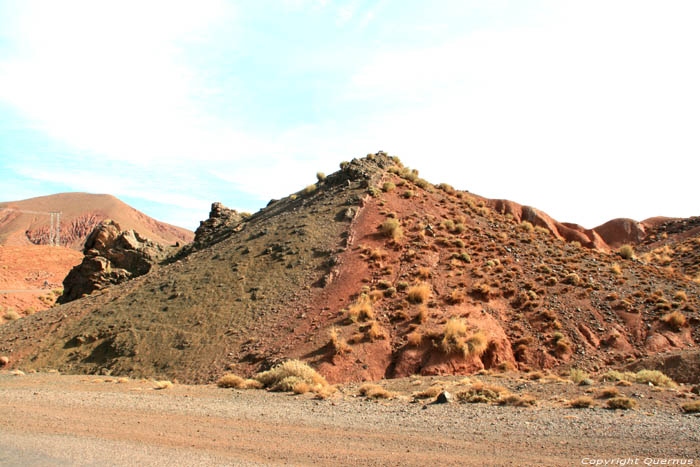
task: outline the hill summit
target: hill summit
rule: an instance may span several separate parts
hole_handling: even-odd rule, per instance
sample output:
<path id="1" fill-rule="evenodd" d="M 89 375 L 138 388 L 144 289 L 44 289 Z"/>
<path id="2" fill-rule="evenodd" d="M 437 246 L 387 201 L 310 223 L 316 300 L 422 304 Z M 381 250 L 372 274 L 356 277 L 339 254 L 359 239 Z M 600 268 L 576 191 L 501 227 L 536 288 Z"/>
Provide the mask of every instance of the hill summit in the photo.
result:
<path id="1" fill-rule="evenodd" d="M 181 382 L 209 382 L 230 371 L 249 375 L 290 357 L 308 361 L 332 382 L 368 380 L 409 375 L 468 374 L 483 369 L 530 369 L 578 367 L 595 371 L 672 349 L 696 350 L 700 340 L 698 312 L 700 286 L 691 273 L 694 262 L 679 251 L 700 243 L 691 221 L 673 228 L 674 219 L 643 224 L 621 219 L 599 232 L 557 222 L 535 209 L 502 200 L 489 200 L 444 184 L 434 185 L 383 152 L 341 163 L 341 170 L 281 200 L 274 200 L 252 216 L 241 216 L 218 205 L 197 233 L 198 241 L 147 274 L 36 315 L 0 327 L 0 354 L 10 355 L 11 365 L 27 368 L 56 368 L 62 371 L 177 378 Z M 658 241 L 667 242 L 669 263 L 663 266 Z M 630 244 L 616 250 L 621 238 Z"/>

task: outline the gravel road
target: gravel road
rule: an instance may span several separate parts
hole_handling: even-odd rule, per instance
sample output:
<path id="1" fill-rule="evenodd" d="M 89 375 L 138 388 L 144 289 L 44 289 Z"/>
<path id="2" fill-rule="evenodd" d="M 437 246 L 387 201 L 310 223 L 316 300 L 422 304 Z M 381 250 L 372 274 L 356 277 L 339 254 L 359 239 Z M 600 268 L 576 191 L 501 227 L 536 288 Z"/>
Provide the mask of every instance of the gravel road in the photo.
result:
<path id="1" fill-rule="evenodd" d="M 0 465 L 358 465 L 582 465 L 592 459 L 638 458 L 638 464 L 675 459 L 700 463 L 700 418 L 666 410 L 651 414 L 634 411 L 612 411 L 604 409 L 520 408 L 473 404 L 427 405 L 400 400 L 377 402 L 346 395 L 323 401 L 304 396 L 181 385 L 154 391 L 152 381 L 105 382 L 104 378 L 47 374 L 12 376 L 0 373 Z"/>

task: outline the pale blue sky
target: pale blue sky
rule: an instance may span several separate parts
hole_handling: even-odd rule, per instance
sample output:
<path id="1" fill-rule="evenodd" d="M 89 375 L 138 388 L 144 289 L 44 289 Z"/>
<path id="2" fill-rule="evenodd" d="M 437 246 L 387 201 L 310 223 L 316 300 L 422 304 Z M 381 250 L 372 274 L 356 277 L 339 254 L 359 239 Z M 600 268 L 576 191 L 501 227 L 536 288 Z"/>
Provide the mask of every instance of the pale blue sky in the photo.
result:
<path id="1" fill-rule="evenodd" d="M 7 201 L 66 191 L 110 193 L 158 219 L 194 229 L 214 201 L 251 212 L 314 181 L 316 171 L 334 172 L 340 162 L 382 149 L 396 155 L 432 182 L 446 182 L 488 197 L 506 198 L 542 209 L 558 219 L 592 227 L 615 217 L 696 216 L 700 190 L 695 169 L 700 155 L 700 63 L 698 56 L 700 9 L 697 2 L 601 1 L 333 1 L 291 0 L 243 2 L 209 1 L 0 1 L 0 201 Z"/>

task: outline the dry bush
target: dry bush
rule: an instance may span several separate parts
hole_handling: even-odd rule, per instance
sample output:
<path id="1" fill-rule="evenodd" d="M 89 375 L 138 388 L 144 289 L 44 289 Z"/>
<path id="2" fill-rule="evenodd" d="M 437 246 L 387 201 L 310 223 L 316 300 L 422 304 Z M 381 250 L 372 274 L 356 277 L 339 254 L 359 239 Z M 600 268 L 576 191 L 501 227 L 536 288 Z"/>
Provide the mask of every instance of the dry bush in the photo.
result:
<path id="1" fill-rule="evenodd" d="M 306 186 L 303 191 L 305 194 L 309 194 L 314 192 L 317 188 L 318 187 L 314 184 L 312 184 L 307 186 Z"/>
<path id="2" fill-rule="evenodd" d="M 430 286 L 426 283 L 422 283 L 409 287 L 407 292 L 408 300 L 413 303 L 425 303 L 429 299 L 431 294 L 431 290 Z"/>
<path id="3" fill-rule="evenodd" d="M 317 172 L 316 175 L 318 181 L 320 182 L 324 180 L 325 180 L 326 176 L 325 173 L 321 172 Z"/>
<path id="4" fill-rule="evenodd" d="M 424 304 L 419 307 L 418 315 L 417 313 L 416 320 L 421 324 L 426 322 L 428 318 L 429 317 L 427 308 Z"/>
<path id="5" fill-rule="evenodd" d="M 503 387 L 495 385 L 486 385 L 480 382 L 472 384 L 471 387 L 464 391 L 459 391 L 455 393 L 455 399 L 460 402 L 477 403 L 485 403 L 494 402 L 500 399 L 502 395 L 507 395 L 507 390 Z"/>
<path id="6" fill-rule="evenodd" d="M 394 218 L 387 219 L 381 224 L 380 229 L 381 233 L 385 236 L 391 238 L 395 240 L 399 239 L 403 234 L 400 224 L 398 220 Z"/>
<path id="7" fill-rule="evenodd" d="M 485 335 L 480 331 L 468 335 L 466 323 L 464 320 L 457 318 L 451 318 L 446 324 L 442 333 L 441 348 L 446 354 L 457 353 L 462 353 L 465 358 L 471 355 L 475 355 L 479 356 L 484 353 L 488 346 L 488 341 Z"/>
<path id="8" fill-rule="evenodd" d="M 669 388 L 677 387 L 677 384 L 670 378 L 660 371 L 656 370 L 641 370 L 636 373 L 634 377 L 634 381 L 641 384 L 646 384 L 650 383 L 658 387 L 671 387 Z"/>
<path id="9" fill-rule="evenodd" d="M 569 372 L 569 379 L 573 382 L 577 384 L 578 384 L 587 379 L 589 379 L 589 374 L 586 372 L 582 370 L 574 368 L 571 368 Z"/>
<path id="10" fill-rule="evenodd" d="M 419 267 L 417 271 L 417 274 L 419 278 L 423 279 L 427 279 L 431 276 L 431 271 L 429 267 Z"/>
<path id="11" fill-rule="evenodd" d="M 620 392 L 616 387 L 604 387 L 597 391 L 595 397 L 599 399 L 608 399 L 622 396 Z"/>
<path id="12" fill-rule="evenodd" d="M 311 388 L 311 387 L 307 382 L 303 381 L 299 381 L 292 385 L 291 390 L 296 394 L 304 394 L 308 392 Z"/>
<path id="13" fill-rule="evenodd" d="M 681 290 L 674 293 L 673 300 L 679 302 L 684 302 L 688 300 L 686 292 Z"/>
<path id="14" fill-rule="evenodd" d="M 372 340 L 387 339 L 388 335 L 387 331 L 379 325 L 378 321 L 373 321 L 367 332 L 368 337 Z"/>
<path id="15" fill-rule="evenodd" d="M 396 397 L 396 393 L 387 390 L 381 386 L 376 384 L 368 383 L 364 383 L 359 389 L 360 396 L 361 395 L 371 399 L 390 399 Z"/>
<path id="16" fill-rule="evenodd" d="M 613 263 L 613 264 L 611 267 L 611 271 L 614 275 L 618 276 L 622 275 L 622 271 L 620 265 L 617 263 Z"/>
<path id="17" fill-rule="evenodd" d="M 233 374 L 226 374 L 217 381 L 217 385 L 222 388 L 250 389 L 258 389 L 262 387 L 261 383 L 253 379 L 245 379 L 237 375 Z"/>
<path id="18" fill-rule="evenodd" d="M 436 385 L 430 387 L 423 391 L 417 392 L 413 394 L 413 398 L 418 399 L 423 399 L 434 398 L 438 396 L 442 392 L 444 388 L 440 385 Z"/>
<path id="19" fill-rule="evenodd" d="M 592 406 L 594 402 L 593 399 L 587 396 L 582 396 L 568 402 L 568 405 L 573 408 L 588 408 Z"/>
<path id="20" fill-rule="evenodd" d="M 340 335 L 340 330 L 335 327 L 331 328 L 329 333 L 330 341 L 332 347 L 337 354 L 347 353 L 351 351 L 351 349 L 347 342 Z"/>
<path id="21" fill-rule="evenodd" d="M 527 221 L 522 221 L 520 225 L 521 230 L 525 231 L 526 232 L 533 232 L 534 230 L 534 225 Z"/>
<path id="22" fill-rule="evenodd" d="M 618 252 L 622 258 L 627 259 L 632 259 L 635 257 L 635 253 L 633 248 L 631 245 L 627 244 L 622 246 L 618 249 Z"/>
<path id="23" fill-rule="evenodd" d="M 577 286 L 581 285 L 583 281 L 582 280 L 576 273 L 570 273 L 565 276 L 564 281 L 565 283 Z"/>
<path id="24" fill-rule="evenodd" d="M 293 391 L 294 385 L 300 382 L 304 382 L 312 386 L 314 385 L 327 386 L 328 384 L 324 378 L 312 368 L 302 361 L 296 360 L 288 360 L 269 370 L 257 374 L 253 377 L 265 387 L 275 391 Z"/>
<path id="25" fill-rule="evenodd" d="M 4 312 L 4 317 L 7 321 L 8 320 L 12 321 L 17 320 L 21 317 L 16 311 L 10 308 Z"/>
<path id="26" fill-rule="evenodd" d="M 686 413 L 700 413 L 700 401 L 693 401 L 681 405 L 681 409 Z"/>
<path id="27" fill-rule="evenodd" d="M 686 324 L 686 318 L 684 314 L 675 310 L 674 312 L 665 315 L 660 319 L 675 331 L 677 332 L 681 330 Z"/>
<path id="28" fill-rule="evenodd" d="M 451 304 L 457 304 L 461 303 L 465 300 L 465 296 L 463 292 L 458 289 L 453 290 L 453 291 L 448 298 L 448 302 Z"/>
<path id="29" fill-rule="evenodd" d="M 348 310 L 348 315 L 351 321 L 356 322 L 361 321 L 370 320 L 374 319 L 374 312 L 372 308 L 371 301 L 370 297 L 365 294 L 362 294 L 353 305 L 350 306 Z"/>
<path id="30" fill-rule="evenodd" d="M 629 398 L 623 397 L 612 398 L 607 400 L 606 407 L 610 409 L 616 410 L 620 409 L 625 410 L 633 409 L 637 407 L 637 402 Z"/>
<path id="31" fill-rule="evenodd" d="M 414 195 L 414 194 L 413 190 L 405 190 L 402 195 L 403 198 L 409 199 L 413 197 Z"/>
<path id="32" fill-rule="evenodd" d="M 530 395 L 526 395 L 508 394 L 498 399 L 498 404 L 501 405 L 519 407 L 528 407 L 536 405 L 536 399 Z"/>
<path id="33" fill-rule="evenodd" d="M 407 342 L 409 346 L 416 347 L 420 346 L 422 342 L 423 338 L 423 334 L 418 330 L 415 330 L 407 335 Z"/>
<path id="34" fill-rule="evenodd" d="M 385 182 L 384 182 L 382 186 L 382 190 L 385 192 L 389 192 L 394 190 L 396 187 L 397 186 L 393 183 L 389 181 Z"/>
<path id="35" fill-rule="evenodd" d="M 173 383 L 170 381 L 166 380 L 163 380 L 159 381 L 155 381 L 153 390 L 154 389 L 159 390 L 169 389 L 173 387 Z"/>
<path id="36" fill-rule="evenodd" d="M 491 288 L 488 284 L 484 283 L 477 283 L 473 285 L 472 289 L 472 293 L 480 296 L 484 298 L 488 298 L 488 297 L 491 293 Z"/>

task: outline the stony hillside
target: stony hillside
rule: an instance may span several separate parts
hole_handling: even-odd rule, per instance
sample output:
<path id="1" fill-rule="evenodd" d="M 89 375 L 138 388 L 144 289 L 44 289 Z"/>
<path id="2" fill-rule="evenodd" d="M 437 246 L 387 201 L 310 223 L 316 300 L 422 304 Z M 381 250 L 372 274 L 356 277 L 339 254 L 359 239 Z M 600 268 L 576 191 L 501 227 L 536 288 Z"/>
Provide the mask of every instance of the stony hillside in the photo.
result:
<path id="1" fill-rule="evenodd" d="M 619 220 L 599 231 L 558 223 L 539 211 L 504 200 L 488 200 L 443 184 L 434 186 L 383 153 L 341 164 L 341 170 L 284 199 L 274 201 L 252 217 L 224 216 L 222 207 L 204 224 L 195 247 L 188 247 L 176 258 L 143 276 L 0 327 L 0 353 L 10 357 L 10 365 L 26 368 L 56 368 L 62 371 L 168 377 L 188 382 L 209 382 L 228 370 L 247 375 L 290 357 L 308 360 L 331 381 L 354 381 L 419 374 L 471 373 L 483 368 L 566 368 L 572 366 L 593 370 L 620 365 L 666 350 L 693 350 L 700 344 L 700 285 L 674 262 L 661 266 L 643 256 L 644 241 L 663 234 L 658 225 Z M 636 244 L 631 251 L 616 251 L 621 238 Z M 634 224 L 643 232 L 631 236 Z"/>
<path id="2" fill-rule="evenodd" d="M 104 219 L 113 219 L 126 229 L 134 229 L 142 235 L 160 244 L 189 243 L 194 235 L 188 230 L 158 221 L 133 208 L 111 195 L 80 193 L 62 193 L 53 195 L 12 202 L 0 202 L 0 244 L 17 246 L 22 245 L 44 245 L 49 244 L 50 216 L 41 213 L 61 211 L 61 245 L 80 251 L 87 236 Z"/>

